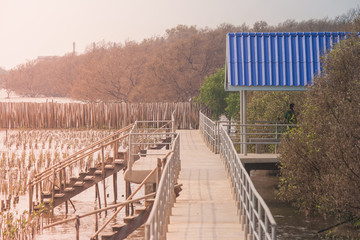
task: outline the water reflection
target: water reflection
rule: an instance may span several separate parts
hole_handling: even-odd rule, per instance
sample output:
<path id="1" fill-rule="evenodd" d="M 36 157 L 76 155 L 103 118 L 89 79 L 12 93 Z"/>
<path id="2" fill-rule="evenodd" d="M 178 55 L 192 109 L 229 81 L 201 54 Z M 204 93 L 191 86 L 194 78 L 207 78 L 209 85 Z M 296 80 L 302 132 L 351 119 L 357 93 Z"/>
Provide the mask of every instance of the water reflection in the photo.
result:
<path id="1" fill-rule="evenodd" d="M 320 230 L 330 226 L 335 222 L 331 220 L 324 221 L 324 218 L 307 218 L 304 214 L 300 213 L 288 203 L 276 199 L 276 188 L 279 179 L 272 171 L 264 170 L 258 170 L 256 171 L 251 171 L 251 178 L 257 190 L 267 204 L 274 217 L 277 224 L 277 234 L 279 240 L 285 240 L 292 239 L 296 240 L 311 239 L 317 239 L 315 233 Z"/>

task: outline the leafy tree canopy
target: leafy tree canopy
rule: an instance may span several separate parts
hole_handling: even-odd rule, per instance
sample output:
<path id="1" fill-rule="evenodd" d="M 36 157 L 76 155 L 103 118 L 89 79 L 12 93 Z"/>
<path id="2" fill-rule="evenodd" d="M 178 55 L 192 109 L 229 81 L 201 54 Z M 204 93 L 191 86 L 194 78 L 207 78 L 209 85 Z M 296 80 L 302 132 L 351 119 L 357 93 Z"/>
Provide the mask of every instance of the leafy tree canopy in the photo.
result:
<path id="1" fill-rule="evenodd" d="M 219 119 L 219 115 L 225 114 L 225 109 L 227 104 L 225 100 L 229 93 L 224 90 L 224 78 L 225 74 L 224 72 L 224 68 L 220 69 L 214 74 L 206 78 L 204 84 L 200 88 L 200 93 L 196 101 L 205 105 L 209 109 L 211 110 L 213 119 Z"/>
<path id="2" fill-rule="evenodd" d="M 292 201 L 299 208 L 308 213 L 330 214 L 345 218 L 354 217 L 360 218 L 360 103 L 360 37 L 355 36 L 337 44 L 333 50 L 324 57 L 323 62 L 324 72 L 314 80 L 314 84 L 306 94 L 305 103 L 299 119 L 300 127 L 292 130 L 290 134 L 283 140 L 280 151 L 281 155 L 281 179 L 279 195 L 282 199 Z"/>

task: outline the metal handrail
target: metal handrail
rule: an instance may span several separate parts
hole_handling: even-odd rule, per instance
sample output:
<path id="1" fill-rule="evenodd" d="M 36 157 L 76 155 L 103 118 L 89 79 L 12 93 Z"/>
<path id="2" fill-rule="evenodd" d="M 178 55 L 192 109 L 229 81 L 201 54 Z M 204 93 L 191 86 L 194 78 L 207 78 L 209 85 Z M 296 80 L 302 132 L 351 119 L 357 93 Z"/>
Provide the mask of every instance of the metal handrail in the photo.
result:
<path id="1" fill-rule="evenodd" d="M 239 213 L 241 217 L 241 222 L 245 230 L 245 238 L 246 240 L 249 233 L 255 239 L 263 240 L 262 239 L 276 240 L 276 223 L 269 209 L 251 181 L 250 177 L 240 160 L 233 143 L 227 132 L 226 128 L 206 117 L 203 113 L 200 112 L 199 121 L 200 127 L 200 131 L 207 143 L 214 152 L 219 151 L 221 157 L 224 161 L 228 172 L 231 177 L 232 186 L 235 194 Z M 218 142 L 213 140 L 218 138 Z"/>
<path id="2" fill-rule="evenodd" d="M 150 136 L 157 136 L 166 134 L 167 135 L 173 135 L 176 133 L 159 133 L 159 131 L 164 130 L 168 130 L 168 128 L 164 128 L 175 122 L 171 120 L 171 121 L 164 120 L 160 121 L 136 121 L 130 131 L 129 136 L 129 157 L 128 168 L 131 169 L 132 162 L 131 159 L 134 154 L 132 154 L 133 150 L 133 146 L 140 144 L 140 145 L 155 144 L 152 142 L 143 144 L 145 140 L 150 138 Z M 160 170 L 161 166 L 162 165 L 158 166 L 153 169 L 142 182 L 137 188 L 126 200 L 131 200 L 132 198 L 139 190 L 150 178 L 155 172 Z M 90 239 L 94 239 L 111 221 L 122 209 L 123 207 L 122 205 L 93 235 Z M 152 123 L 156 124 L 161 123 L 166 123 L 159 128 L 140 128 L 138 125 L 142 123 Z M 162 159 L 164 163 L 170 155 L 170 162 L 172 158 L 171 156 L 175 154 L 170 152 Z M 141 141 L 136 142 L 134 138 L 136 137 L 140 137 L 145 136 L 139 140 Z M 156 192 L 156 196 L 160 193 Z M 137 132 L 138 129 L 142 132 Z M 162 177 L 165 174 L 161 174 Z M 158 186 L 161 186 L 160 182 Z M 174 142 L 173 146 L 176 144 Z M 174 138 L 177 139 L 179 138 Z M 171 149 L 174 150 L 176 149 Z"/>
<path id="3" fill-rule="evenodd" d="M 218 141 L 218 129 L 219 131 L 218 125 L 209 118 L 200 112 L 199 117 L 199 131 L 203 133 L 202 136 L 203 137 L 205 142 L 207 145 L 213 152 L 218 153 L 218 146 L 219 148 Z"/>
<path id="4" fill-rule="evenodd" d="M 227 134 L 226 130 L 223 127 L 220 131 L 220 156 L 225 161 L 227 169 L 230 175 L 237 202 L 239 202 L 239 214 L 241 215 L 242 223 L 245 227 L 245 234 L 250 234 L 254 236 L 254 239 L 267 239 L 276 240 L 276 223 L 270 211 L 265 202 L 257 191 L 251 180 L 249 175 L 242 164 L 238 155 L 230 138 Z"/>
<path id="5" fill-rule="evenodd" d="M 59 166 L 60 165 L 72 160 L 75 157 L 81 154 L 110 139 L 120 134 L 121 133 L 128 131 L 132 128 L 134 124 L 129 124 L 129 125 L 104 138 L 99 140 L 85 148 L 80 150 L 77 152 L 69 156 L 63 160 L 56 163 L 43 171 L 42 172 L 35 175 L 33 180 L 35 180 L 36 182 L 37 179 L 50 172 L 52 174 L 53 169 Z"/>
<path id="6" fill-rule="evenodd" d="M 93 154 L 98 151 L 102 151 L 102 161 L 101 163 L 103 175 L 104 175 L 104 167 L 105 163 L 104 154 L 104 148 L 110 145 L 114 144 L 114 157 L 115 159 L 115 154 L 118 150 L 118 143 L 121 141 L 127 141 L 129 133 L 128 133 L 133 126 L 133 123 L 104 138 L 99 140 L 87 147 L 71 155 L 65 159 L 55 164 L 38 174 L 33 177 L 30 177 L 30 180 L 28 184 L 29 204 L 29 212 L 31 212 L 33 207 L 33 199 L 34 194 L 35 192 L 37 201 L 40 194 L 40 201 L 42 201 L 43 183 L 49 183 L 46 188 L 50 188 L 50 192 L 52 196 L 51 202 L 54 200 L 55 192 L 56 179 L 59 179 L 60 187 L 60 192 L 64 191 L 66 187 L 66 173 L 65 169 L 70 166 L 79 162 L 83 159 Z M 36 188 L 34 193 L 34 187 Z"/>
<path id="7" fill-rule="evenodd" d="M 131 203 L 139 202 L 141 200 L 149 198 L 153 198 L 156 194 L 155 192 L 148 194 L 138 198 L 134 199 L 127 200 L 123 202 L 119 203 L 103 208 L 99 209 L 86 213 L 79 215 L 78 215 L 75 217 L 70 218 L 66 219 L 56 222 L 43 226 L 42 229 L 46 229 L 52 227 L 62 224 L 72 221 L 76 220 L 78 218 L 82 218 L 86 217 L 112 209 L 127 205 Z"/>
<path id="8" fill-rule="evenodd" d="M 175 197 L 174 188 L 181 168 L 180 157 L 179 150 L 180 152 L 180 136 L 176 135 L 173 146 L 171 154 L 168 159 L 161 175 L 161 179 L 158 188 L 156 196 L 151 212 L 145 225 L 145 239 L 148 240 L 161 239 L 165 238 L 170 215 L 172 207 L 175 201 Z"/>
<path id="9" fill-rule="evenodd" d="M 287 133 L 289 129 L 299 126 L 296 124 L 285 124 L 277 122 L 265 121 L 254 121 L 250 124 L 242 124 L 237 121 L 213 121 L 202 113 L 199 116 L 199 128 L 201 132 L 202 130 L 204 140 L 210 149 L 215 153 L 219 153 L 219 132 L 220 126 L 225 127 L 228 135 L 230 136 L 233 141 L 233 144 L 242 146 L 241 151 L 244 155 L 247 155 L 247 145 L 275 145 L 275 154 L 276 152 L 276 146 L 280 144 L 281 136 L 286 133 Z M 241 131 L 246 127 L 246 131 Z"/>
<path id="10" fill-rule="evenodd" d="M 162 120 L 160 121 L 136 121 L 129 134 L 129 153 L 128 155 L 127 166 L 130 171 L 134 162 L 134 156 L 138 155 L 139 150 L 143 149 L 147 146 L 158 144 L 163 144 L 158 141 L 150 141 L 155 140 L 164 135 L 171 137 L 175 134 L 173 131 L 174 120 Z M 143 123 L 161 124 L 161 127 L 156 128 L 140 126 Z M 165 143 L 170 146 L 172 143 Z M 166 132 L 160 132 L 164 130 Z"/>
<path id="11" fill-rule="evenodd" d="M 128 137 L 130 135 L 128 134 L 125 135 L 120 137 L 104 144 L 99 147 L 94 148 L 87 152 L 74 158 L 71 158 L 61 164 L 59 164 L 56 166 L 52 168 L 53 172 L 46 173 L 39 178 L 37 179 L 33 179 L 29 184 L 29 186 L 33 186 L 40 182 L 45 180 L 53 175 L 53 173 L 57 173 L 69 166 L 70 166 L 75 163 L 76 163 L 82 159 L 89 156 L 94 153 L 101 150 L 102 148 L 110 145 L 116 142 L 124 139 Z"/>
<path id="12" fill-rule="evenodd" d="M 100 228 L 94 233 L 90 239 L 95 239 L 102 230 L 112 221 L 123 208 L 126 205 L 121 205 L 121 207 L 115 211 L 115 212 Z M 151 176 L 155 174 L 158 169 L 158 166 L 153 169 L 141 183 L 137 188 L 126 200 L 127 201 L 132 200 L 133 196 L 141 189 L 150 178 Z"/>

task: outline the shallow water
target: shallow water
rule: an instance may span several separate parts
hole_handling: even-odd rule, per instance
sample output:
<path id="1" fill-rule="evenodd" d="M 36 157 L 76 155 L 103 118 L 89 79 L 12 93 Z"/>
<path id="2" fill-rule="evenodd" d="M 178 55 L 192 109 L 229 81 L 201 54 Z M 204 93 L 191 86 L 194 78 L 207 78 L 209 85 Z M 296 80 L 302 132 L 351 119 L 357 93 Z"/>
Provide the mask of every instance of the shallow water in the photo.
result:
<path id="1" fill-rule="evenodd" d="M 82 193 L 74 197 L 72 201 L 76 208 L 76 213 L 69 202 L 69 212 L 67 217 L 65 211 L 65 203 L 55 208 L 55 216 L 53 222 L 62 220 L 93 211 L 95 206 L 98 205 L 95 201 L 95 186 L 86 190 Z M 35 240 L 46 240 L 53 239 L 66 240 L 75 238 L 75 222 L 72 221 L 65 224 L 62 224 L 52 228 L 43 230 L 42 232 L 36 235 Z M 80 239 L 89 239 L 95 232 L 95 214 L 81 219 L 80 220 Z M 117 202 L 121 202 L 125 201 L 125 183 L 123 179 L 123 172 L 118 172 L 118 198 Z M 112 176 L 106 179 L 106 184 L 107 204 L 112 203 L 114 200 Z M 116 223 L 123 223 L 122 219 L 125 215 L 125 208 L 123 208 L 114 221 L 113 220 L 103 232 L 108 232 L 112 225 Z M 104 211 L 98 219 L 99 221 L 99 228 L 107 221 L 110 216 L 112 216 L 115 210 L 108 210 L 106 218 Z M 131 237 L 127 239 L 139 239 L 137 236 L 143 237 L 143 229 L 138 229 L 134 234 L 134 238 Z M 102 183 L 99 183 L 100 196 L 102 207 L 104 207 L 103 192 L 103 187 Z M 143 196 L 143 192 L 141 189 L 134 198 Z M 136 184 L 131 185 L 133 191 L 136 191 Z"/>
<path id="2" fill-rule="evenodd" d="M 292 239 L 296 240 L 311 239 L 317 239 L 315 233 L 320 230 L 324 229 L 334 224 L 333 220 L 325 220 L 322 218 L 310 218 L 299 212 L 288 203 L 276 199 L 276 188 L 279 179 L 271 171 L 263 170 L 258 170 L 256 171 L 251 171 L 251 178 L 258 192 L 264 199 L 273 215 L 277 225 L 277 232 L 278 240 L 285 240 Z"/>
<path id="3" fill-rule="evenodd" d="M 54 217 L 52 218 L 43 217 L 42 222 L 43 226 L 55 222 L 70 218 L 90 212 L 94 211 L 95 205 L 98 206 L 98 204 L 95 200 L 95 185 L 80 194 L 72 198 L 72 201 L 75 207 L 76 211 L 73 208 L 69 202 L 68 207 L 68 215 L 65 211 L 65 204 L 60 205 L 54 209 Z M 45 229 L 40 232 L 35 234 L 35 240 L 48 240 L 52 239 L 63 240 L 75 239 L 76 234 L 75 225 L 75 221 L 71 221 L 48 229 Z M 95 214 L 81 219 L 80 220 L 80 239 L 89 239 L 95 232 Z M 14 206 L 12 201 L 11 204 L 11 211 L 21 213 L 28 209 L 28 195 L 20 196 L 19 203 Z M 118 197 L 117 203 L 125 201 L 125 183 L 122 171 L 118 172 Z M 109 207 L 114 200 L 113 183 L 112 177 L 108 177 L 105 181 L 107 200 L 107 204 Z M 125 215 L 125 208 L 123 208 L 115 219 L 102 232 L 110 232 L 111 226 L 117 223 L 123 223 L 122 219 Z M 116 210 L 107 210 L 107 218 L 103 211 L 98 218 L 98 227 L 100 228 Z M 135 240 L 144 238 L 144 229 L 140 228 L 134 232 L 127 239 Z M 103 190 L 103 185 L 101 181 L 99 184 L 100 195 L 102 207 L 104 207 Z M 144 191 L 141 189 L 134 197 L 135 199 L 144 195 Z M 138 185 L 132 183 L 131 187 L 134 192 Z M 134 207 L 144 203 L 141 201 L 140 203 L 134 204 Z"/>

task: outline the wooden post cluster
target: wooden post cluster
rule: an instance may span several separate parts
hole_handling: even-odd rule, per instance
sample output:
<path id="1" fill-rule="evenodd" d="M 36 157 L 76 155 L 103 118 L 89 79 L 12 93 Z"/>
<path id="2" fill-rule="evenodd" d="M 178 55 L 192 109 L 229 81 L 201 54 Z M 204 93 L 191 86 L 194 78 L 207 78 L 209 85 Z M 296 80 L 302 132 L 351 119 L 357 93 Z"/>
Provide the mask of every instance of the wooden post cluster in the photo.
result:
<path id="1" fill-rule="evenodd" d="M 0 128 L 70 128 L 118 128 L 125 126 L 138 120 L 157 121 L 160 119 L 171 119 L 171 115 L 175 110 L 175 117 L 177 120 L 177 126 L 181 128 L 196 128 L 198 125 L 198 106 L 193 103 L 186 102 L 170 103 L 91 103 L 87 104 L 75 103 L 56 103 L 52 102 L 42 103 L 25 103 L 3 102 L 0 105 Z"/>

